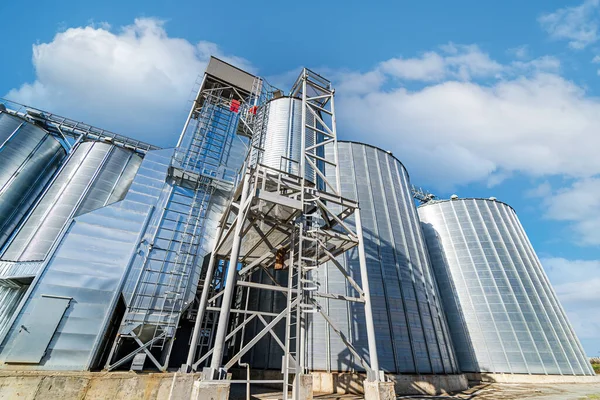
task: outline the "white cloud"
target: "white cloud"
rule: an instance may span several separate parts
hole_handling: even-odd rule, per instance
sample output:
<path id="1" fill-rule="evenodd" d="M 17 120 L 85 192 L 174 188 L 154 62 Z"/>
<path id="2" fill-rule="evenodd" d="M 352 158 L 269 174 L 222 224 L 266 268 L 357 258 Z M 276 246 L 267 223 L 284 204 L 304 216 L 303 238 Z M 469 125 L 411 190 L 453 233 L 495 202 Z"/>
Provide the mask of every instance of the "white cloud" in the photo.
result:
<path id="1" fill-rule="evenodd" d="M 523 45 L 510 49 L 506 52 L 510 55 L 512 55 L 518 59 L 525 59 L 529 58 L 529 46 L 527 45 Z"/>
<path id="2" fill-rule="evenodd" d="M 364 141 L 365 134 L 369 134 L 369 142 L 392 151 L 407 165 L 414 183 L 449 192 L 458 185 L 481 182 L 492 188 L 513 175 L 523 174 L 537 179 L 560 175 L 574 181 L 587 182 L 600 173 L 600 158 L 596 155 L 600 144 L 600 99 L 589 95 L 584 88 L 560 76 L 560 63 L 556 58 L 547 56 L 526 61 L 516 60 L 501 64 L 476 47 L 450 44 L 435 52 L 425 52 L 420 57 L 386 60 L 365 73 L 334 75 L 337 87 L 353 87 L 361 90 L 338 91 L 337 111 L 340 135 L 345 138 Z M 569 222 L 577 234 L 573 238 L 584 245 L 600 244 L 600 235 L 587 231 L 600 232 L 600 213 L 593 211 L 569 218 L 559 211 L 574 207 L 570 203 L 559 201 L 566 193 L 556 199 L 548 218 Z M 550 185 L 546 183 L 527 195 L 541 197 L 553 194 Z"/>
<path id="3" fill-rule="evenodd" d="M 546 217 L 553 220 L 570 222 L 576 235 L 573 237 L 576 243 L 583 245 L 600 245 L 600 176 L 575 181 L 569 188 L 563 188 L 557 191 L 552 195 L 546 198 L 545 202 L 546 210 Z"/>
<path id="4" fill-rule="evenodd" d="M 540 184 L 532 189 L 528 190 L 525 192 L 525 196 L 531 198 L 544 198 L 548 196 L 552 193 L 552 188 L 549 182 L 545 181 Z"/>
<path id="5" fill-rule="evenodd" d="M 339 93 L 338 109 L 342 135 L 358 140 L 368 131 L 374 144 L 388 148 L 405 161 L 413 174 L 421 183 L 445 187 L 487 179 L 492 173 L 522 172 L 532 176 L 559 175 L 582 177 L 600 173 L 600 158 L 596 156 L 600 140 L 596 127 L 600 126 L 600 100 L 586 95 L 582 88 L 555 74 L 535 72 L 530 75 L 523 75 L 508 79 L 499 79 L 487 84 L 459 81 L 447 81 L 430 85 L 418 90 L 408 90 L 400 84 L 382 89 L 376 87 L 369 93 L 358 95 Z"/>
<path id="6" fill-rule="evenodd" d="M 72 28 L 57 34 L 51 42 L 33 45 L 33 62 L 36 73 L 36 80 L 11 91 L 5 96 L 9 99 L 76 119 L 160 145 L 173 145 L 183 124 L 190 95 L 197 76 L 203 72 L 210 55 L 218 56 L 243 68 L 251 68 L 247 61 L 240 58 L 225 56 L 215 44 L 207 42 L 191 43 L 183 39 L 168 37 L 162 21 L 150 18 L 142 18 L 116 32 L 111 31 L 107 24 L 94 24 L 86 27 Z"/>
<path id="7" fill-rule="evenodd" d="M 441 52 L 426 52 L 417 58 L 395 58 L 382 62 L 378 68 L 384 73 L 402 79 L 429 82 L 433 82 L 451 78 L 465 80 L 476 78 L 494 76 L 502 71 L 502 66 L 490 58 L 488 54 L 484 53 L 475 45 L 456 45 L 452 43 L 441 47 Z"/>
<path id="8" fill-rule="evenodd" d="M 567 7 L 559 9 L 554 12 L 541 15 L 538 20 L 542 27 L 549 33 L 552 38 L 569 41 L 569 46 L 574 49 L 582 49 L 598 40 L 599 36 L 598 31 L 598 8 L 600 4 L 600 0 L 585 0 L 581 5 L 574 7 Z"/>
<path id="9" fill-rule="evenodd" d="M 541 260 L 557 295 L 578 335 L 582 339 L 597 339 L 600 328 L 600 286 L 600 260 L 570 260 L 563 258 L 545 258 Z"/>
<path id="10" fill-rule="evenodd" d="M 426 52 L 419 58 L 404 59 L 400 58 L 391 59 L 382 63 L 381 68 L 383 72 L 402 79 L 424 81 L 435 81 L 440 80 L 446 77 L 446 66 L 444 58 L 435 52 Z"/>

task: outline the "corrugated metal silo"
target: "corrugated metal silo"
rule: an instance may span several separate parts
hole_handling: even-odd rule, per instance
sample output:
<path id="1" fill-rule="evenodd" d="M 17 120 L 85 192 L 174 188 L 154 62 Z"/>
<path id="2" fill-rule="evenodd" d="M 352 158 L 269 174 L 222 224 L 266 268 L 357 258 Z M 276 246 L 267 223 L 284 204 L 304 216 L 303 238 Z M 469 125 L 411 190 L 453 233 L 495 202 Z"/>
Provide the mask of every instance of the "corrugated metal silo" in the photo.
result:
<path id="1" fill-rule="evenodd" d="M 2 260 L 17 261 L 25 261 L 44 260 L 61 231 L 65 223 L 71 218 L 115 202 L 123 198 L 141 162 L 141 157 L 132 151 L 102 142 L 81 142 L 70 155 L 27 219 L 20 228 L 2 255 Z"/>
<path id="2" fill-rule="evenodd" d="M 66 156 L 66 151 L 57 139 L 44 130 L 24 120 L 0 111 L 0 250 L 39 195 L 54 173 L 58 168 L 60 163 Z"/>
<path id="3" fill-rule="evenodd" d="M 411 193 L 408 175 L 402 164 L 391 154 L 375 147 L 354 142 L 338 142 L 341 188 L 343 196 L 357 200 L 360 205 L 370 288 L 380 367 L 389 373 L 453 374 L 459 372 L 422 233 Z M 312 370 L 331 371 L 360 371 L 364 370 L 332 329 L 328 327 L 321 316 L 309 314 L 307 367 Z M 362 355 L 367 355 L 367 339 L 364 327 L 364 309 L 362 305 L 334 299 L 319 299 L 322 308 Z M 332 262 L 319 268 L 313 279 L 317 280 L 324 292 L 359 297 Z M 251 359 L 253 368 L 280 368 L 282 353 L 276 341 L 266 338 L 254 348 Z M 279 293 L 264 293 L 260 299 L 251 298 L 252 309 L 278 313 L 285 305 L 285 299 Z M 361 283 L 357 248 L 353 248 L 338 259 L 349 271 L 355 281 Z M 286 282 L 285 271 L 276 271 L 276 277 L 282 282 Z M 351 226 L 355 221 L 351 218 L 346 220 Z"/>
<path id="4" fill-rule="evenodd" d="M 418 210 L 423 226 L 442 299 L 446 307 L 450 330 L 461 369 L 465 372 L 480 372 L 530 374 L 592 375 L 593 371 L 577 338 L 513 209 L 506 204 L 492 199 L 457 199 L 436 201 L 420 206 Z"/>
<path id="5" fill-rule="evenodd" d="M 258 117 L 263 123 L 262 134 L 255 137 L 252 145 L 259 150 L 253 155 L 258 158 L 258 162 L 269 167 L 287 172 L 295 175 L 299 175 L 302 134 L 302 99 L 288 97 L 280 97 L 272 100 L 263 107 L 259 113 Z M 307 148 L 315 144 L 315 133 L 307 128 L 306 133 L 305 144 Z M 307 164 L 305 178 L 312 182 L 317 182 L 316 174 L 313 168 Z M 309 125 L 314 125 L 314 116 L 311 121 L 305 121 Z"/>

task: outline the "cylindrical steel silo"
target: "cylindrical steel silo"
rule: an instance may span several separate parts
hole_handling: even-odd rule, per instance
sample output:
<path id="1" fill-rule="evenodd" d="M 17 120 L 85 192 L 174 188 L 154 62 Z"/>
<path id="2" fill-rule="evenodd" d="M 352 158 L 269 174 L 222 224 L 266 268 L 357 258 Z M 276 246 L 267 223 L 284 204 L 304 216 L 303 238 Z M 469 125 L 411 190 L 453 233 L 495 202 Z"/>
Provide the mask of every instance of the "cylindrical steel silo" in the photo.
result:
<path id="1" fill-rule="evenodd" d="M 0 111 L 0 249 L 1 249 L 58 168 L 60 163 L 66 156 L 66 151 L 57 139 L 41 128 L 5 112 Z"/>
<path id="2" fill-rule="evenodd" d="M 257 117 L 260 121 L 258 125 L 261 126 L 261 134 L 255 136 L 252 143 L 254 148 L 253 163 L 258 162 L 271 168 L 283 171 L 295 175 L 299 175 L 300 171 L 302 133 L 302 99 L 287 97 L 279 97 L 268 102 L 259 112 Z M 306 149 L 315 144 L 316 136 L 314 131 L 306 128 L 305 145 Z M 317 182 L 315 170 L 310 165 L 306 165 L 305 178 L 312 182 Z M 314 125 L 314 116 L 308 116 L 307 125 Z"/>
<path id="3" fill-rule="evenodd" d="M 20 228 L 2 255 L 1 259 L 12 261 L 26 261 L 43 260 L 59 235 L 64 225 L 69 219 L 122 199 L 127 191 L 141 162 L 141 157 L 132 151 L 104 142 L 81 142 L 72 152 L 27 219 Z"/>
<path id="4" fill-rule="evenodd" d="M 465 372 L 478 372 L 536 374 L 593 375 L 593 371 L 578 340 L 514 211 L 510 206 L 494 199 L 454 199 L 445 201 L 433 201 L 418 208 L 442 299 L 445 305 L 451 334 L 461 369 Z"/>
<path id="5" fill-rule="evenodd" d="M 390 153 L 369 145 L 350 142 L 338 142 L 339 165 L 342 196 L 359 201 L 360 205 L 374 321 L 375 325 L 380 367 L 390 373 L 450 374 L 459 372 L 421 229 L 412 197 L 408 175 L 403 165 Z M 332 371 L 360 371 L 365 370 L 347 349 L 343 342 L 318 314 L 309 314 L 307 367 L 311 370 Z M 363 304 L 334 299 L 319 299 L 322 308 L 362 356 L 368 355 Z M 313 276 L 323 292 L 359 297 L 334 264 L 330 263 L 320 267 Z M 280 368 L 282 353 L 276 341 L 266 338 L 252 351 L 251 364 L 254 368 Z M 275 313 L 285 307 L 285 299 L 279 293 L 264 293 L 260 299 L 251 298 L 252 308 Z M 355 248 L 338 258 L 355 281 L 361 282 L 357 248 Z M 276 271 L 276 277 L 285 283 L 287 271 Z M 347 223 L 353 227 L 354 219 L 348 218 Z M 333 174 L 326 169 L 328 179 Z M 265 284 L 269 280 L 265 274 Z"/>

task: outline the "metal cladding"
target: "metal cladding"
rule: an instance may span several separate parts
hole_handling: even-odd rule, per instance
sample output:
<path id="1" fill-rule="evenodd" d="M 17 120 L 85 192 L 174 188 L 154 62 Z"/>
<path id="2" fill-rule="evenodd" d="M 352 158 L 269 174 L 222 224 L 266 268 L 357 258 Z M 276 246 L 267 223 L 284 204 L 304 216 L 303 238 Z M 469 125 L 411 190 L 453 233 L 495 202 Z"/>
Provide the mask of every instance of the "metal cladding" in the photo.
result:
<path id="1" fill-rule="evenodd" d="M 391 154 L 371 146 L 353 142 L 338 142 L 338 149 L 342 195 L 358 201 L 360 205 L 368 272 L 380 367 L 387 372 L 404 373 L 459 373 L 421 229 L 411 194 L 408 175 L 402 164 Z M 314 316 L 308 329 L 308 367 L 312 370 L 337 371 L 364 370 L 357 359 L 351 355 L 342 341 L 320 316 Z M 360 304 L 334 299 L 320 299 L 319 304 L 363 357 L 367 355 L 367 339 L 364 327 L 364 311 Z M 356 297 L 360 297 L 332 262 L 320 267 L 313 278 L 319 282 L 322 291 Z M 266 338 L 253 353 L 251 365 L 255 368 L 279 368 L 282 354 L 276 341 Z M 282 294 L 272 292 L 259 299 L 251 298 L 252 306 L 266 312 L 276 312 L 286 305 Z M 338 261 L 344 264 L 354 280 L 361 284 L 357 248 L 345 253 Z M 277 271 L 276 278 L 282 282 L 286 281 L 286 271 Z M 263 281 L 268 282 L 266 274 Z"/>
<path id="2" fill-rule="evenodd" d="M 101 142 L 82 142 L 72 152 L 27 219 L 20 228 L 2 255 L 2 260 L 19 261 L 44 260 L 56 240 L 66 222 L 71 218 L 120 200 L 124 197 L 141 162 L 141 157 L 132 151 Z"/>
<path id="3" fill-rule="evenodd" d="M 287 172 L 294 175 L 300 175 L 300 159 L 302 148 L 302 99 L 287 97 L 281 97 L 272 100 L 261 110 L 258 116 L 262 123 L 262 134 L 257 136 L 253 141 L 253 145 L 257 151 L 258 162 L 271 168 Z M 315 144 L 315 134 L 312 130 L 306 129 L 305 145 L 307 148 Z M 317 181 L 315 170 L 307 164 L 304 177 L 313 183 Z M 314 125 L 314 116 L 312 121 L 307 121 L 307 125 Z"/>
<path id="4" fill-rule="evenodd" d="M 162 194 L 173 151 L 173 149 L 150 151 L 146 154 L 123 200 L 74 217 L 68 223 L 56 249 L 49 255 L 42 270 L 32 284 L 23 306 L 18 309 L 13 322 L 0 349 L 0 359 L 6 363 L 28 363 L 28 368 L 51 370 L 82 370 L 101 367 L 100 363 L 110 347 L 115 327 L 123 316 L 114 310 L 122 297 L 122 289 L 125 284 L 133 257 L 145 248 L 142 238 Z M 55 307 L 56 299 L 69 300 L 63 307 Z M 39 314 L 46 315 L 48 319 L 39 318 Z"/>
<path id="5" fill-rule="evenodd" d="M 32 124 L 4 112 L 0 112 L 0 250 L 20 222 L 59 166 L 60 162 L 66 157 L 66 151 L 58 141 L 46 131 Z"/>
<path id="6" fill-rule="evenodd" d="M 29 286 L 25 285 L 15 285 L 9 286 L 2 284 L 0 287 L 0 337 L 3 337 L 8 329 L 10 320 L 15 312 L 21 300 L 25 294 Z"/>
<path id="7" fill-rule="evenodd" d="M 445 201 L 434 201 L 419 207 L 418 212 L 422 222 L 441 296 L 445 306 L 450 330 L 461 369 L 466 372 L 584 375 L 593 375 L 593 371 L 578 340 L 512 207 L 493 199 L 454 199 Z"/>

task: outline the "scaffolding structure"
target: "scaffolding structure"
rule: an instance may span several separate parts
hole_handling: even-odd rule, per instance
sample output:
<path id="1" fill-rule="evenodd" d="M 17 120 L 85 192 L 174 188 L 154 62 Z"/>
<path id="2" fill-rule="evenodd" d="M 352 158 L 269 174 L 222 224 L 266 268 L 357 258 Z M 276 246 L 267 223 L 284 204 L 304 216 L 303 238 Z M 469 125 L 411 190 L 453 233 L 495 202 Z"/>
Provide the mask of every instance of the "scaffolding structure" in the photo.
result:
<path id="1" fill-rule="evenodd" d="M 147 357 L 162 372 L 168 368 L 177 329 L 184 312 L 190 311 L 202 273 L 202 267 L 207 239 L 206 220 L 218 193 L 228 197 L 233 188 L 238 171 L 229 169 L 226 164 L 235 134 L 246 134 L 242 125 L 246 125 L 248 109 L 257 99 L 261 87 L 259 78 L 253 78 L 252 88 L 237 87 L 215 75 L 207 72 L 198 85 L 198 90 L 170 165 L 167 180 L 168 190 L 159 216 L 140 245 L 143 255 L 140 270 L 119 331 L 108 358 L 106 369 L 112 370 L 137 357 L 134 364 L 143 366 Z M 211 63 L 221 65 L 226 71 L 234 68 L 216 59 L 211 59 Z M 129 351 L 123 349 L 130 349 L 132 343 L 135 350 Z"/>
<path id="2" fill-rule="evenodd" d="M 241 179 L 219 225 L 216 243 L 208 264 L 206 274 L 207 283 L 215 273 L 221 274 L 227 264 L 223 285 L 204 285 L 186 367 L 188 371 L 204 367 L 205 379 L 224 379 L 226 372 L 235 365 L 250 368 L 240 360 L 260 339 L 270 335 L 283 350 L 282 379 L 256 382 L 283 384 L 284 399 L 288 399 L 288 388 L 297 396 L 299 380 L 291 377 L 306 373 L 306 332 L 308 315 L 321 315 L 365 368 L 369 381 L 383 380 L 379 370 L 363 240 L 358 202 L 341 197 L 338 168 L 334 89 L 329 81 L 308 69 L 304 68 L 288 96 L 302 100 L 301 150 L 297 174 L 260 164 L 261 147 L 254 145 L 247 157 Z M 320 297 L 336 299 L 363 304 L 366 318 L 365 323 L 368 339 L 369 360 L 364 359 L 315 300 Z M 315 278 L 316 269 L 326 261 L 335 265 L 358 294 L 357 298 L 323 290 Z M 278 291 L 286 296 L 286 306 L 276 313 L 248 309 L 248 299 L 251 291 Z M 336 257 L 354 247 L 358 248 L 362 286 L 357 283 Z M 218 315 L 214 337 L 209 351 L 198 352 L 199 339 L 205 333 L 206 317 L 216 311 Z M 259 321 L 263 328 L 246 342 L 244 332 L 250 321 Z M 261 135 L 265 127 L 265 120 L 258 119 L 249 126 L 252 136 Z M 279 282 L 273 275 L 274 270 L 287 270 L 287 282 Z M 258 269 L 272 280 L 268 284 L 255 281 Z M 275 327 L 281 322 L 285 323 L 284 338 L 277 334 Z M 306 178 L 306 168 L 314 169 L 317 182 Z M 356 223 L 353 229 L 345 220 L 351 215 L 355 216 Z M 231 383 L 252 383 L 248 372 L 246 380 L 232 380 Z M 306 144 L 307 135 L 315 135 L 315 144 Z M 325 167 L 335 173 L 325 176 Z M 282 166 L 290 160 L 282 160 Z M 262 142 L 254 139 L 253 144 Z"/>

